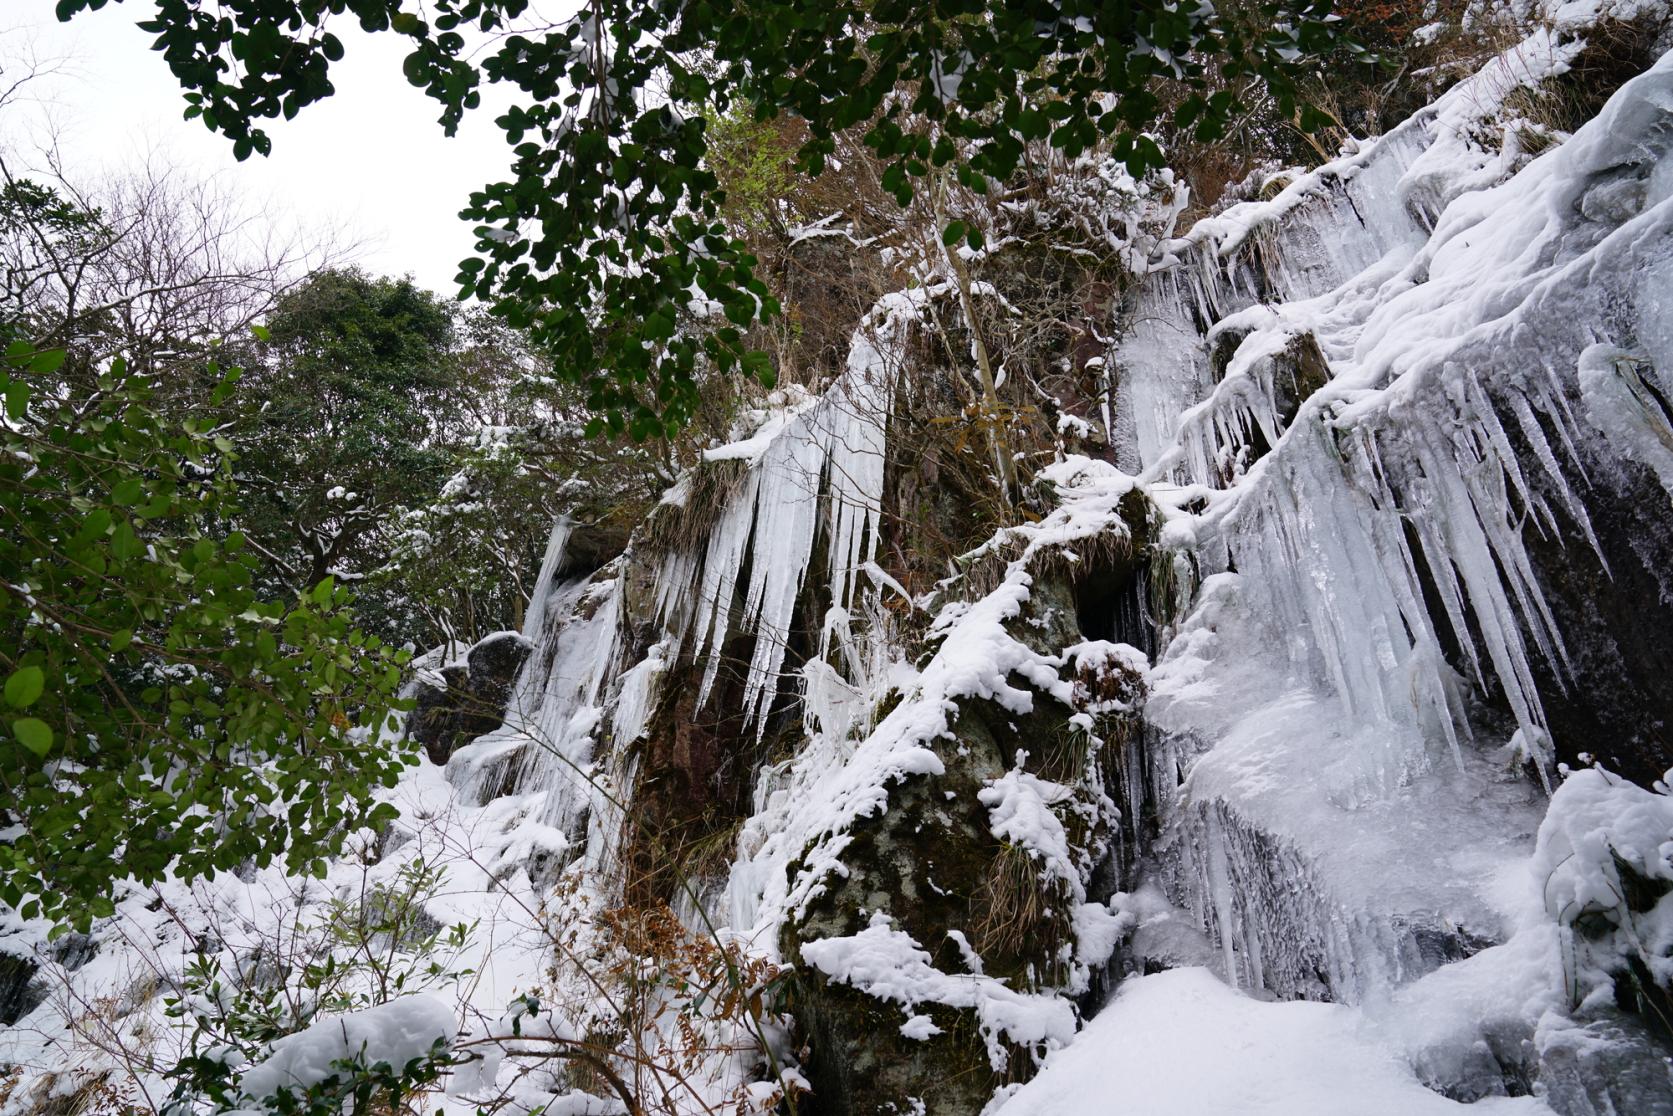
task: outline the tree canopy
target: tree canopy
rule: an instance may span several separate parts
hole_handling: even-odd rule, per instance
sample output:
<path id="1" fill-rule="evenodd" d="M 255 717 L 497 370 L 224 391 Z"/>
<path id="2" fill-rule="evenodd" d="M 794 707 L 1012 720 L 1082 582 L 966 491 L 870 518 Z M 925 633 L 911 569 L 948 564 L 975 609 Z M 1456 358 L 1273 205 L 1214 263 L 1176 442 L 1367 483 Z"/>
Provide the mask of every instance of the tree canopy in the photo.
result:
<path id="1" fill-rule="evenodd" d="M 159 0 L 143 23 L 186 92 L 187 113 L 229 138 L 239 159 L 272 150 L 263 121 L 290 117 L 332 93 L 331 70 L 346 48 L 327 20 L 349 14 L 367 31 L 401 35 L 411 42 L 404 74 L 441 105 L 441 124 L 451 133 L 490 82 L 512 91 L 516 102 L 496 120 L 511 147 L 510 175 L 473 193 L 462 216 L 477 223 L 477 254 L 460 265 L 461 290 L 488 301 L 510 324 L 528 329 L 562 375 L 585 386 L 595 426 L 649 438 L 675 429 L 694 413 L 703 366 L 773 379 L 768 355 L 748 350 L 743 330 L 779 309 L 748 251 L 719 218 L 725 194 L 707 159 L 709 117 L 743 104 L 761 120 L 790 113 L 806 124 L 796 166 L 811 175 L 823 169 L 837 133 L 858 128 L 885 167 L 883 185 L 905 203 L 925 175 L 952 172 L 967 187 L 982 192 L 1016 174 L 1029 142 L 1044 141 L 1069 154 L 1107 143 L 1137 173 L 1160 165 L 1165 156 L 1148 132 L 1162 118 L 1212 140 L 1258 95 L 1314 124 L 1295 91 L 1305 60 L 1343 42 L 1327 0 L 1136 0 L 1118 5 L 1100 0 L 689 0 L 594 0 L 562 23 L 541 23 L 526 0 L 439 0 L 422 8 L 400 0 Z M 59 0 L 60 19 L 111 0 Z M 980 246 L 980 232 L 953 221 L 946 232 Z"/>
<path id="2" fill-rule="evenodd" d="M 365 575 L 378 561 L 367 549 L 368 537 L 391 507 L 438 487 L 451 462 L 433 416 L 446 409 L 452 379 L 449 355 L 454 340 L 453 307 L 405 279 L 378 279 L 353 270 L 323 271 L 279 300 L 250 356 L 240 473 L 248 525 L 285 569 L 282 580 L 297 592 L 342 569 Z"/>
<path id="3" fill-rule="evenodd" d="M 236 449 L 207 416 L 234 388 L 229 372 L 195 415 L 177 420 L 156 409 L 147 377 L 115 359 L 86 396 L 62 390 L 63 350 L 41 350 L 14 336 L 0 359 L 0 451 L 0 773 L 7 837 L 0 845 L 0 901 L 28 916 L 58 917 L 82 925 L 113 910 L 113 890 L 124 879 L 151 885 L 172 871 L 186 879 L 285 856 L 292 870 L 309 871 L 355 827 L 386 820 L 392 808 L 374 803 L 377 787 L 392 782 L 407 759 L 398 749 L 367 747 L 393 705 L 402 660 L 352 628 L 346 593 L 326 578 L 303 599 L 276 599 L 257 591 L 255 561 L 240 530 L 229 464 Z"/>

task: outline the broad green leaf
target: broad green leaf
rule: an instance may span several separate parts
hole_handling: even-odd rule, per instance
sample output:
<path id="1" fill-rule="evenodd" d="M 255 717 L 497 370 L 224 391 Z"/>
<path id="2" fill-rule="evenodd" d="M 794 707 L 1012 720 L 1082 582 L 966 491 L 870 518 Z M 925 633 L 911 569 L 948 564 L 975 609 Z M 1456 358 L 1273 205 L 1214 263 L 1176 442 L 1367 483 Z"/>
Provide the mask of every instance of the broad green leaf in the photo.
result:
<path id="1" fill-rule="evenodd" d="M 67 353 L 65 349 L 48 349 L 35 353 L 30 359 L 29 364 L 30 370 L 38 374 L 47 375 L 57 371 L 64 363 Z"/>
<path id="2" fill-rule="evenodd" d="M 43 757 L 50 751 L 53 741 L 53 730 L 42 720 L 31 717 L 23 717 L 13 721 L 11 725 L 13 734 L 22 745 L 38 756 Z"/>
<path id="3" fill-rule="evenodd" d="M 7 704 L 16 709 L 27 708 L 39 699 L 44 690 L 45 676 L 40 666 L 30 665 L 14 671 L 8 678 L 4 686 L 4 697 Z"/>
<path id="4" fill-rule="evenodd" d="M 144 497 L 144 487 L 143 478 L 136 476 L 128 476 L 117 483 L 111 490 L 110 497 L 113 503 L 122 506 L 130 506 L 139 502 Z"/>

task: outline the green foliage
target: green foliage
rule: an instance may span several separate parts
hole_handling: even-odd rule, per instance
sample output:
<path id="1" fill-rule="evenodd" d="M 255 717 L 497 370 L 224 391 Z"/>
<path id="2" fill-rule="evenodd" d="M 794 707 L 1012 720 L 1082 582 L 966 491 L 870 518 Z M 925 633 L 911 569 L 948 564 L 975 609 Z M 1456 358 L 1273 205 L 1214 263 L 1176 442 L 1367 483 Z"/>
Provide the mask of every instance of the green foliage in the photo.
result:
<path id="1" fill-rule="evenodd" d="M 28 179 L 16 179 L 0 185 L 0 236 L 11 236 L 26 228 L 47 230 L 56 247 L 85 237 L 101 229 L 101 214 L 87 210 L 64 198 L 59 191 Z"/>
<path id="2" fill-rule="evenodd" d="M 268 577 L 289 592 L 304 592 L 328 576 L 366 575 L 380 567 L 384 552 L 377 530 L 390 511 L 438 490 L 452 461 L 445 424 L 457 406 L 451 355 L 454 334 L 454 308 L 405 279 L 376 278 L 349 270 L 321 272 L 281 299 L 257 337 L 249 362 L 237 473 L 243 496 L 243 524 L 268 557 Z M 363 600 L 362 614 L 389 638 L 406 632 L 398 600 Z M 365 607 L 376 604 L 381 615 L 370 616 Z"/>
<path id="3" fill-rule="evenodd" d="M 554 505 L 561 493 L 548 483 L 543 471 L 530 467 L 528 438 L 522 437 L 490 440 L 468 456 L 452 479 L 432 501 L 402 514 L 391 526 L 390 558 L 378 575 L 379 584 L 390 583 L 430 617 L 433 633 L 468 645 L 491 632 L 519 626 L 543 546 L 560 508 Z"/>
<path id="4" fill-rule="evenodd" d="M 14 340 L 0 363 L 7 422 L 0 424 L 0 672 L 5 678 L 0 728 L 0 784 L 10 836 L 0 847 L 0 899 L 27 917 L 44 916 L 85 929 L 93 917 L 112 913 L 114 889 L 125 879 L 149 885 L 171 871 L 186 879 L 283 857 L 292 872 L 320 872 L 349 829 L 383 823 L 394 810 L 373 800 L 378 786 L 393 784 L 407 757 L 384 743 L 369 744 L 393 708 L 402 659 L 352 627 L 347 592 L 326 578 L 299 600 L 268 599 L 254 589 L 256 563 L 234 521 L 233 443 L 204 416 L 227 401 L 238 374 L 226 372 L 199 415 L 168 419 L 153 408 L 149 383 L 116 361 L 84 398 L 55 375 L 64 355 Z"/>
<path id="5" fill-rule="evenodd" d="M 667 476 L 646 448 L 586 438 L 581 411 L 561 386 L 531 384 L 516 397 L 526 421 L 516 426 L 492 427 L 460 458 L 457 470 L 432 500 L 398 515 L 389 525 L 390 555 L 374 581 L 404 595 L 430 619 L 433 633 L 467 645 L 495 631 L 521 628 L 526 605 L 555 519 L 562 516 L 581 528 L 592 549 L 575 540 L 570 549 L 571 558 L 596 565 L 625 547 L 630 533 L 667 485 Z"/>
<path id="6" fill-rule="evenodd" d="M 752 105 L 739 99 L 725 114 L 708 105 L 704 110 L 709 163 L 725 196 L 722 211 L 732 224 L 752 233 L 779 225 L 776 204 L 790 194 L 794 184 L 795 145 L 786 138 L 777 119 L 757 119 Z"/>
<path id="7" fill-rule="evenodd" d="M 215 19 L 187 0 L 157 0 L 155 19 L 142 23 L 187 91 L 188 113 L 230 137 L 239 158 L 271 147 L 260 120 L 285 117 L 330 94 L 329 68 L 343 53 L 342 42 L 323 26 L 329 15 L 351 13 L 370 31 L 392 31 L 411 40 L 405 76 L 439 102 L 447 130 L 478 105 L 484 79 L 519 91 L 498 122 L 515 151 L 510 176 L 473 194 L 463 216 L 479 223 L 478 256 L 461 264 L 460 283 L 547 349 L 564 375 L 585 385 L 597 426 L 644 438 L 668 433 L 695 413 L 702 368 L 745 368 L 744 328 L 778 311 L 751 255 L 721 220 L 724 192 L 710 160 L 706 104 L 724 114 L 747 102 L 760 120 L 789 114 L 807 128 L 796 162 L 804 173 L 819 174 L 840 132 L 859 128 L 883 165 L 882 186 L 904 204 L 932 169 L 952 167 L 966 187 L 981 191 L 1016 174 L 1028 141 L 1044 140 L 1071 156 L 1105 143 L 1136 172 L 1161 165 L 1162 151 L 1149 134 L 1161 115 L 1205 141 L 1222 134 L 1252 99 L 1271 97 L 1285 117 L 1301 112 L 1303 126 L 1323 123 L 1296 103 L 1296 80 L 1306 61 L 1343 41 L 1327 0 L 1260 0 L 1216 6 L 1204 0 L 956 0 L 933 4 L 901 0 L 769 1 L 740 6 L 725 0 L 591 0 L 571 21 L 518 33 L 529 0 L 436 0 L 417 15 L 398 0 L 226 0 Z M 688 321 L 694 290 L 723 308 L 714 318 Z M 59 0 L 60 19 L 106 0 Z M 493 37 L 477 52 L 462 30 Z M 772 374 L 758 357 L 748 368 Z"/>
<path id="8" fill-rule="evenodd" d="M 364 1116 L 402 1112 L 401 1099 L 436 1083 L 455 1062 L 444 1041 L 438 1040 L 432 1049 L 400 1066 L 370 1059 L 363 1050 L 352 1057 L 332 1061 L 332 1074 L 304 1088 L 290 1088 L 268 1099 L 260 1110 L 283 1116 Z M 176 1066 L 178 1097 L 163 1109 L 164 1116 L 185 1116 L 199 1111 L 206 1100 L 216 1112 L 247 1114 L 252 1108 L 239 1092 L 236 1069 L 224 1059 L 225 1050 L 192 1055 Z"/>
<path id="9" fill-rule="evenodd" d="M 418 858 L 404 863 L 389 884 L 373 884 L 357 896 L 333 896 L 319 916 L 268 943 L 265 949 L 229 965 L 219 956 L 200 954 L 187 964 L 177 991 L 164 999 L 165 1014 L 190 1029 L 186 1054 L 170 1073 L 176 1084 L 166 1111 L 182 1114 L 199 1110 L 206 1101 L 220 1111 L 248 1108 L 240 1087 L 242 1071 L 266 1056 L 275 1040 L 302 1030 L 319 1020 L 380 1005 L 404 996 L 450 989 L 474 972 L 455 963 L 475 930 L 474 924 L 436 925 L 425 912 L 425 904 L 440 893 L 445 873 Z M 455 1062 L 444 1042 L 402 1067 L 369 1061 L 363 1054 L 333 1063 L 337 1073 L 309 1088 L 256 1099 L 273 1112 L 333 1116 L 340 1112 L 359 1113 L 432 1083 Z"/>
<path id="10" fill-rule="evenodd" d="M 191 1050 L 233 1048 L 248 1058 L 257 1058 L 271 1041 L 303 1029 L 317 1019 L 379 1005 L 401 996 L 448 989 L 473 973 L 454 964 L 476 927 L 466 922 L 443 928 L 428 918 L 424 904 L 438 895 L 446 874 L 418 858 L 403 864 L 390 883 L 370 885 L 362 895 L 333 896 L 318 915 L 299 926 L 289 939 L 280 934 L 264 951 L 232 967 L 214 955 L 200 954 L 185 966 L 180 992 L 165 999 L 165 1014 L 192 1027 Z"/>
<path id="11" fill-rule="evenodd" d="M 86 261 L 109 244 L 109 231 L 103 214 L 78 204 L 56 188 L 27 179 L 10 178 L 0 183 L 0 343 L 9 344 L 24 337 L 50 337 L 55 344 L 65 344 L 71 326 L 96 328 L 96 323 L 64 320 L 66 300 L 49 292 L 52 272 L 63 260 Z"/>

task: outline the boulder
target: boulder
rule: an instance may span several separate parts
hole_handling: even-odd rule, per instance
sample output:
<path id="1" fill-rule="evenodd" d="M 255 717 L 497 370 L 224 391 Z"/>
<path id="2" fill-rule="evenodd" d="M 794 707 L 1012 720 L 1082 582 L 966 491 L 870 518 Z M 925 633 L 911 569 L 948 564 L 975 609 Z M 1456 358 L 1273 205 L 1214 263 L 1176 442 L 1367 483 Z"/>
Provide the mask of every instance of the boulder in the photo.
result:
<path id="1" fill-rule="evenodd" d="M 421 673 L 415 683 L 415 706 L 407 721 L 407 736 L 423 745 L 432 762 L 443 765 L 454 750 L 470 740 L 501 726 L 514 684 L 534 645 L 519 633 L 506 631 L 489 635 L 471 647 L 460 660 L 448 664 L 427 676 Z"/>

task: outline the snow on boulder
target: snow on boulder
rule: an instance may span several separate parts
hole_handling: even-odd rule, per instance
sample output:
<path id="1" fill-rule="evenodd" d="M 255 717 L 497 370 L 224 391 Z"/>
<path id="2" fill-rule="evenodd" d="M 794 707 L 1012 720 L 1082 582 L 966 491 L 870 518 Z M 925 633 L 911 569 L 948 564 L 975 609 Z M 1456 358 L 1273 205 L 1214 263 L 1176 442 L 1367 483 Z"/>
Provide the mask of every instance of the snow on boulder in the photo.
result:
<path id="1" fill-rule="evenodd" d="M 338 1062 L 358 1060 L 367 1067 L 385 1063 L 397 1071 L 451 1043 L 458 1029 L 454 1011 L 435 997 L 419 995 L 399 999 L 364 1010 L 318 1020 L 300 1032 L 276 1040 L 268 1057 L 244 1073 L 240 1086 L 243 1094 L 260 1101 L 290 1090 L 304 1090 L 318 1085 L 339 1072 Z"/>
<path id="2" fill-rule="evenodd" d="M 1642 984 L 1641 996 L 1673 987 L 1673 796 L 1648 791 L 1599 767 L 1572 772 L 1555 792 L 1538 836 L 1533 865 L 1547 911 L 1570 939 L 1565 952 L 1566 980 L 1576 1007 L 1607 1007 L 1616 1000 L 1618 979 Z"/>
<path id="3" fill-rule="evenodd" d="M 804 960 L 831 980 L 849 985 L 873 997 L 902 1005 L 908 1016 L 900 1030 L 905 1036 L 924 1041 L 941 1029 L 915 1011 L 918 1004 L 930 1003 L 975 1010 L 994 1070 L 1004 1070 L 1008 1059 L 1002 1038 L 1026 1047 L 1056 1048 L 1068 1043 L 1076 1031 L 1076 1016 L 1070 1001 L 1053 995 L 1018 993 L 1001 980 L 976 974 L 947 974 L 933 967 L 930 955 L 910 935 L 891 926 L 888 916 L 877 911 L 865 930 L 851 936 L 808 942 L 800 946 Z"/>

